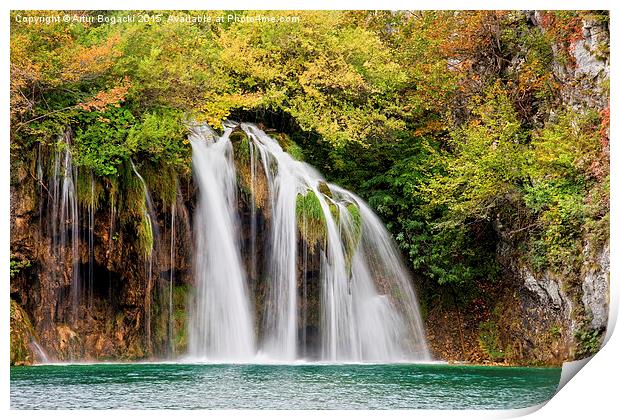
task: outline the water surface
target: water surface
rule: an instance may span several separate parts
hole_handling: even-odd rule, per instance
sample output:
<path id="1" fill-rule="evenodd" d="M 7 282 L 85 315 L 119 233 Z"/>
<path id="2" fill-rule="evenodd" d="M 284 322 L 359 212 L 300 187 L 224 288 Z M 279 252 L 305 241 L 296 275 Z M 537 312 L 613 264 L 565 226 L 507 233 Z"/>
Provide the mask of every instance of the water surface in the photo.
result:
<path id="1" fill-rule="evenodd" d="M 552 398 L 560 378 L 561 368 L 533 368 L 444 365 L 440 364 L 344 365 L 311 364 L 305 365 L 155 364 L 92 364 L 88 365 L 46 365 L 11 368 L 10 377 L 11 408 L 20 409 L 332 409 L 498 409 L 521 408 L 538 404 Z"/>

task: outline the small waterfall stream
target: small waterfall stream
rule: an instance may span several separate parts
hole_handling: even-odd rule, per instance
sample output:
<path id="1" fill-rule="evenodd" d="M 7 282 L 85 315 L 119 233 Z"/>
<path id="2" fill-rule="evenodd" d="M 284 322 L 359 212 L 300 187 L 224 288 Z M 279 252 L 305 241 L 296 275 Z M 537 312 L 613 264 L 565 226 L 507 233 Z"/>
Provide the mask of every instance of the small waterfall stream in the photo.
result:
<path id="1" fill-rule="evenodd" d="M 92 171 L 90 174 L 90 195 L 87 207 L 88 211 L 88 305 L 91 309 L 93 304 L 94 268 L 94 220 L 95 206 L 94 202 L 95 190 L 95 185 Z"/>
<path id="2" fill-rule="evenodd" d="M 430 359 L 416 298 L 410 279 L 391 238 L 378 218 L 359 197 L 333 184 L 328 184 L 314 168 L 291 157 L 278 142 L 252 124 L 228 125 L 221 137 L 207 126 L 194 126 L 190 137 L 193 153 L 194 174 L 199 190 L 199 203 L 194 224 L 197 238 L 195 263 L 196 293 L 190 325 L 190 352 L 192 356 L 210 360 L 250 361 L 257 360 L 292 361 L 308 355 L 309 302 L 319 301 L 319 348 L 317 356 L 321 361 L 388 362 Z M 253 307 L 254 298 L 246 283 L 246 271 L 256 278 L 257 238 L 257 184 L 259 180 L 257 163 L 261 166 L 268 193 L 266 207 L 261 210 L 269 215 L 269 229 L 262 239 L 265 243 L 265 268 L 262 277 L 266 283 L 262 311 Z M 239 253 L 239 215 L 236 195 L 238 179 L 236 170 L 249 172 L 250 216 L 250 263 L 245 266 Z M 319 258 L 318 292 L 308 286 L 312 278 L 309 260 Z M 247 154 L 249 168 L 235 168 L 235 153 Z M 231 133 L 242 129 L 246 140 L 230 141 Z M 252 327 L 252 318 L 262 314 L 257 332 Z"/>
<path id="3" fill-rule="evenodd" d="M 37 363 L 41 363 L 45 364 L 50 362 L 49 358 L 46 352 L 45 351 L 37 341 L 33 339 L 31 339 L 30 344 L 34 354 L 35 354 Z"/>
<path id="4" fill-rule="evenodd" d="M 66 131 L 60 139 L 60 146 L 55 151 L 48 186 L 51 204 L 48 208 L 48 216 L 52 246 L 52 252 L 60 267 L 67 261 L 71 263 L 71 280 L 69 296 L 71 309 L 70 314 L 71 319 L 74 323 L 78 318 L 78 313 L 82 292 L 82 287 L 79 266 L 79 210 L 76 187 L 78 174 L 77 169 L 73 164 L 71 152 L 71 131 Z M 41 170 L 39 175 L 42 180 L 43 174 Z M 71 252 L 68 259 L 67 252 Z M 53 275 L 58 275 L 54 270 Z"/>
<path id="5" fill-rule="evenodd" d="M 146 350 L 150 355 L 152 351 L 151 322 L 151 310 L 153 282 L 153 259 L 159 244 L 160 238 L 155 208 L 145 181 L 137 170 L 133 161 L 130 161 L 133 172 L 137 176 L 143 187 L 145 203 L 143 210 L 143 216 L 150 230 L 152 239 L 152 246 L 150 250 L 146 250 L 145 259 L 145 270 L 147 281 L 145 292 L 145 322 L 145 334 Z"/>
<path id="6" fill-rule="evenodd" d="M 175 259 L 175 228 L 176 208 L 176 204 L 171 204 L 170 249 L 170 271 L 168 295 L 168 326 L 167 324 L 168 332 L 168 356 L 171 357 L 174 353 L 174 339 L 173 316 L 174 309 L 173 305 L 174 299 L 174 281 Z"/>

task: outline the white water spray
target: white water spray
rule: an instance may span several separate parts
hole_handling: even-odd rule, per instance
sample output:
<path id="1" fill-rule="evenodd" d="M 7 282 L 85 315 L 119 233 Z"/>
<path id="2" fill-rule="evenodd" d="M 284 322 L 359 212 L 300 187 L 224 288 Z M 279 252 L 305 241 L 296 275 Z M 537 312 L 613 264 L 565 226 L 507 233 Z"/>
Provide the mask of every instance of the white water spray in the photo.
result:
<path id="1" fill-rule="evenodd" d="M 189 352 L 191 357 L 210 360 L 226 360 L 237 361 L 246 360 L 254 356 L 255 350 L 253 324 L 246 282 L 246 277 L 241 262 L 236 204 L 236 176 L 232 156 L 232 147 L 228 137 L 230 128 L 219 138 L 207 127 L 193 127 L 190 139 L 193 151 L 194 176 L 199 190 L 199 198 L 194 223 L 196 242 L 194 261 L 195 267 L 196 295 L 190 314 Z"/>

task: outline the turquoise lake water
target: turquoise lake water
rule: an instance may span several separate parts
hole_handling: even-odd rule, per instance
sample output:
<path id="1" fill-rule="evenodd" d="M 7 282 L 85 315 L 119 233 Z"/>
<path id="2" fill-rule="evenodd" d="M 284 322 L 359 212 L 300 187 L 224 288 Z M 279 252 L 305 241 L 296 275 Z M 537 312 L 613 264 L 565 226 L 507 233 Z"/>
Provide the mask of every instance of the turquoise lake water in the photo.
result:
<path id="1" fill-rule="evenodd" d="M 16 409 L 302 409 L 500 409 L 529 407 L 552 398 L 560 378 L 561 368 L 531 368 L 445 365 L 441 364 L 343 365 L 265 365 L 153 364 L 134 364 L 46 365 L 23 367 L 12 367 L 10 371 L 10 406 Z"/>

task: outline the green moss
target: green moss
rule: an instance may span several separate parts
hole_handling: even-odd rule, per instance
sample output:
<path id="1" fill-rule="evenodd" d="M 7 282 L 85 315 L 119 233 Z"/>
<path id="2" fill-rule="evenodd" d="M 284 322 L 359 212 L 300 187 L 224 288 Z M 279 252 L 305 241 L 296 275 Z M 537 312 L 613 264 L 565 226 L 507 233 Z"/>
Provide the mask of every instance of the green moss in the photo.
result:
<path id="1" fill-rule="evenodd" d="M 164 355 L 168 355 L 170 349 L 175 356 L 186 352 L 188 343 L 187 322 L 187 315 L 188 287 L 185 285 L 179 285 L 173 286 L 172 293 L 172 311 L 170 311 L 170 292 L 169 283 L 165 280 L 160 283 L 160 287 L 156 289 L 157 295 L 153 302 L 153 314 L 152 319 L 153 343 L 157 353 Z"/>
<path id="2" fill-rule="evenodd" d="M 187 318 L 187 311 L 178 309 L 174 313 L 173 324 L 174 326 L 173 347 L 176 354 L 182 354 L 187 351 L 188 343 Z"/>
<path id="3" fill-rule="evenodd" d="M 119 214 L 121 220 L 128 218 L 142 218 L 142 209 L 145 197 L 144 187 L 138 178 L 132 170 L 130 162 L 125 161 L 119 170 L 119 173 L 117 177 L 110 177 L 111 179 L 115 179 L 114 183 L 119 186 L 119 204 L 118 202 Z"/>
<path id="4" fill-rule="evenodd" d="M 146 205 L 144 205 L 143 211 L 143 215 L 140 219 L 136 227 L 137 233 L 137 242 L 140 248 L 147 256 L 151 255 L 153 248 L 154 241 L 153 236 L 153 227 L 150 219 L 147 213 Z"/>
<path id="5" fill-rule="evenodd" d="M 340 222 L 340 209 L 338 205 L 330 200 L 328 200 L 327 205 L 328 203 L 329 210 L 331 214 L 335 224 L 339 224 Z"/>
<path id="6" fill-rule="evenodd" d="M 307 191 L 306 194 L 298 194 L 296 204 L 296 213 L 298 226 L 301 236 L 309 246 L 310 252 L 313 252 L 313 246 L 318 243 L 323 243 L 326 239 L 326 221 L 320 201 L 316 194 L 312 191 Z"/>
<path id="7" fill-rule="evenodd" d="M 109 204 L 111 208 L 117 208 L 119 199 L 119 193 L 118 176 L 112 176 L 107 178 L 106 176 L 105 181 L 107 185 L 107 191 L 108 195 L 107 199 Z"/>
<path id="8" fill-rule="evenodd" d="M 188 317 L 187 319 L 188 312 L 187 307 L 189 288 L 187 285 L 181 285 L 173 287 L 173 347 L 175 354 L 182 354 L 187 351 L 188 341 Z"/>
<path id="9" fill-rule="evenodd" d="M 362 226 L 362 222 L 361 213 L 359 207 L 356 203 L 350 203 L 345 206 L 349 214 L 351 226 L 353 232 L 353 236 L 357 238 L 356 240 L 358 243 L 361 238 Z"/>
<path id="10" fill-rule="evenodd" d="M 282 133 L 278 133 L 275 137 L 278 141 L 283 150 L 293 157 L 293 159 L 300 161 L 304 161 L 304 156 L 303 149 L 296 143 L 286 134 Z"/>
<path id="11" fill-rule="evenodd" d="M 305 194 L 298 194 L 296 205 L 296 213 L 298 228 L 300 236 L 309 246 L 310 253 L 314 252 L 313 246 L 318 245 L 325 248 L 327 244 L 327 223 L 321 203 L 316 193 L 309 189 Z M 344 207 L 339 205 L 330 198 L 325 196 L 329 210 L 336 225 L 341 227 L 341 238 L 344 248 L 345 259 L 349 270 L 350 270 L 352 259 L 359 246 L 361 238 L 361 216 L 359 208 L 356 203 L 347 203 Z M 343 220 L 342 211 L 347 213 L 346 221 Z"/>
<path id="12" fill-rule="evenodd" d="M 233 152 L 239 185 L 245 193 L 250 194 L 251 190 L 251 170 L 250 166 L 251 146 L 250 141 L 246 134 L 242 131 L 236 131 L 231 134 L 231 142 L 233 146 Z"/>
<path id="13" fill-rule="evenodd" d="M 104 200 L 105 194 L 105 190 L 98 177 L 94 176 L 90 172 L 78 171 L 77 178 L 76 193 L 78 201 L 82 206 L 87 207 L 92 204 L 95 210 L 99 209 Z"/>
<path id="14" fill-rule="evenodd" d="M 136 243 L 139 249 L 147 255 L 151 254 L 153 246 L 153 233 L 151 221 L 149 220 L 146 201 L 146 192 L 143 184 L 133 171 L 129 162 L 125 162 L 119 169 L 119 174 L 111 184 L 118 185 L 119 189 L 118 198 L 118 208 L 119 212 L 118 217 L 124 227 L 129 227 L 134 229 L 136 234 Z"/>
<path id="15" fill-rule="evenodd" d="M 234 144 L 235 158 L 244 164 L 248 164 L 249 166 L 251 153 L 250 148 L 252 147 L 249 139 L 246 135 L 243 139 L 235 143 Z"/>
<path id="16" fill-rule="evenodd" d="M 164 163 L 160 165 L 146 164 L 142 169 L 142 175 L 148 183 L 151 195 L 152 195 L 153 199 L 158 199 L 162 203 L 164 208 L 170 208 L 176 201 L 178 175 L 173 166 Z"/>
<path id="17" fill-rule="evenodd" d="M 326 196 L 326 197 L 333 198 L 333 194 L 326 182 L 321 181 L 320 183 L 319 181 L 318 188 L 319 192 Z"/>

